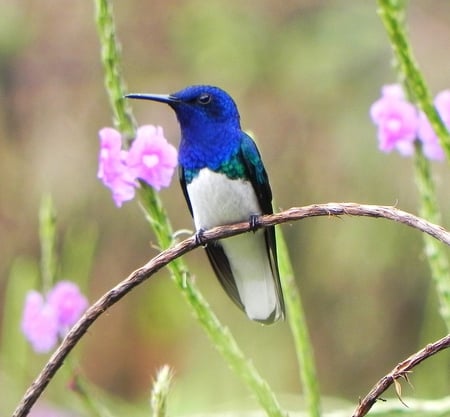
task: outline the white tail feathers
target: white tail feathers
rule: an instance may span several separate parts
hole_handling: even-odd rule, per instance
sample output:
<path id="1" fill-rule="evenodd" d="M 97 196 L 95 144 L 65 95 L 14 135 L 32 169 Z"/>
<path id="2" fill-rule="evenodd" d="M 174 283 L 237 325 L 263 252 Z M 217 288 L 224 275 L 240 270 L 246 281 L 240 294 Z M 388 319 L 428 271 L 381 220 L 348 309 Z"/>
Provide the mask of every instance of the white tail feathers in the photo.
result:
<path id="1" fill-rule="evenodd" d="M 223 240 L 221 243 L 226 253 L 233 273 L 240 298 L 246 313 L 250 319 L 264 323 L 271 323 L 283 317 L 283 314 L 278 292 L 267 253 L 266 245 L 263 230 L 254 233 L 246 234 Z"/>

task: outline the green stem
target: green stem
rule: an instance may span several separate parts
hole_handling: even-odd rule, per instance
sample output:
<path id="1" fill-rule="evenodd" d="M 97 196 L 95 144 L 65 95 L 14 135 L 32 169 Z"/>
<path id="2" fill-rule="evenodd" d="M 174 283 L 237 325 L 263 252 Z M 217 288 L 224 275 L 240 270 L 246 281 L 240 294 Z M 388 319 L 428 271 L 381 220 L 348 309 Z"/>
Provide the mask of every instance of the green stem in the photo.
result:
<path id="1" fill-rule="evenodd" d="M 450 136 L 432 103 L 430 94 L 418 66 L 415 61 L 406 33 L 404 18 L 404 1 L 398 0 L 378 0 L 379 14 L 386 28 L 406 89 L 411 97 L 417 102 L 428 118 L 439 139 L 448 159 L 450 159 Z M 450 269 L 447 256 L 442 245 L 427 236 L 424 236 L 425 252 L 436 287 L 440 304 L 440 313 L 449 331 L 450 331 Z M 441 218 L 429 162 L 425 157 L 419 144 L 416 145 L 415 176 L 419 192 L 421 204 L 420 213 L 422 217 L 435 223 L 440 224 Z"/>
<path id="2" fill-rule="evenodd" d="M 277 227 L 276 231 L 279 260 L 280 276 L 283 288 L 286 308 L 287 318 L 293 337 L 299 367 L 300 377 L 302 383 L 307 410 L 310 417 L 319 417 L 321 414 L 320 393 L 313 351 L 303 307 L 300 295 L 296 284 L 292 266 L 289 256 L 287 246 L 281 229 Z"/>
<path id="3" fill-rule="evenodd" d="M 41 201 L 39 213 L 39 230 L 41 253 L 41 268 L 42 290 L 45 292 L 49 290 L 55 282 L 57 265 L 56 256 L 56 212 L 52 200 L 50 196 L 44 196 Z"/>
<path id="4" fill-rule="evenodd" d="M 125 89 L 125 83 L 121 75 L 121 61 L 120 46 L 116 36 L 115 25 L 111 1 L 105 0 L 95 0 L 95 10 L 96 22 L 101 48 L 101 58 L 103 66 L 105 87 L 107 92 L 110 103 L 110 107 L 114 115 L 113 119 L 114 123 L 118 130 L 130 137 L 133 137 L 135 123 L 129 103 L 124 99 Z"/>
<path id="5" fill-rule="evenodd" d="M 211 340 L 233 371 L 246 383 L 268 415 L 280 417 L 286 415 L 266 381 L 262 379 L 250 360 L 245 357 L 228 329 L 221 324 L 192 282 L 189 278 L 189 273 L 181 258 L 167 265 L 172 278 L 190 305 L 195 316 Z M 102 49 L 102 61 L 105 73 L 106 88 L 117 125 L 120 130 L 131 137 L 134 124 L 130 109 L 123 103 L 124 83 L 121 79 L 119 46 L 115 34 L 113 15 L 111 3 L 107 0 L 95 0 L 97 16 L 96 20 Z M 142 183 L 139 194 L 141 203 L 153 229 L 161 249 L 169 247 L 173 242 L 173 230 L 159 197 L 154 190 Z"/>
<path id="6" fill-rule="evenodd" d="M 440 314 L 444 321 L 449 332 L 450 332 L 450 269 L 448 260 L 443 246 L 437 241 L 424 233 L 424 241 L 425 251 L 434 282 L 436 286 L 440 307 Z M 441 218 L 436 197 L 434 182 L 433 181 L 429 162 L 424 155 L 418 143 L 415 156 L 415 177 L 421 201 L 420 216 L 437 224 L 440 224 Z"/>
<path id="7" fill-rule="evenodd" d="M 417 64 L 407 37 L 404 22 L 404 0 L 378 0 L 378 12 L 387 32 L 395 55 L 398 63 L 401 74 L 408 92 L 410 93 L 427 117 L 439 139 L 442 147 L 448 159 L 450 160 L 450 135 L 447 129 L 432 103 L 431 95 L 428 89 L 421 72 Z"/>
<path id="8" fill-rule="evenodd" d="M 112 417 L 112 415 L 106 407 L 100 402 L 98 397 L 95 393 L 95 390 L 91 383 L 82 375 L 78 374 L 76 369 L 72 365 L 72 375 L 71 388 L 78 396 L 82 402 L 86 411 L 90 417 Z"/>

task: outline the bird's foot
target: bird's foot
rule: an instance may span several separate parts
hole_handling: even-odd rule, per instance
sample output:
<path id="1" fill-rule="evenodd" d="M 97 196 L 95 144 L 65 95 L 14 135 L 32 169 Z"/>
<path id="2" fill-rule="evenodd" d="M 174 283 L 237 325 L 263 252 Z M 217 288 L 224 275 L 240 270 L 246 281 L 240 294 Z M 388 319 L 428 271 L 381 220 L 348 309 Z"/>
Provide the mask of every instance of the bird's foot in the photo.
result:
<path id="1" fill-rule="evenodd" d="M 254 232 L 256 232 L 261 226 L 259 219 L 260 216 L 257 214 L 251 214 L 249 218 L 249 222 L 250 230 Z"/>
<path id="2" fill-rule="evenodd" d="M 204 235 L 205 229 L 201 228 L 197 230 L 197 231 L 195 234 L 195 243 L 204 247 L 208 244 L 205 241 Z"/>

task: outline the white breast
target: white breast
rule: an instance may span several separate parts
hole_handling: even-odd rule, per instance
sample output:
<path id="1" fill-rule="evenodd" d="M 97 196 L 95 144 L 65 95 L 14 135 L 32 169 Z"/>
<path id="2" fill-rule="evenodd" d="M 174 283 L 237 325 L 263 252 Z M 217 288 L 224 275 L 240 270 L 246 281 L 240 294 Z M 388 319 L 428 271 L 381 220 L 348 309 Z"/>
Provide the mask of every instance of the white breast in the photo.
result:
<path id="1" fill-rule="evenodd" d="M 217 173 L 206 168 L 201 170 L 198 174 L 187 187 L 187 189 L 192 207 L 195 225 L 197 230 L 201 228 L 206 229 L 220 225 L 249 220 L 250 215 L 255 214 L 261 214 L 261 209 L 258 203 L 257 198 L 252 186 L 248 181 L 238 180 L 231 180 L 223 174 Z"/>

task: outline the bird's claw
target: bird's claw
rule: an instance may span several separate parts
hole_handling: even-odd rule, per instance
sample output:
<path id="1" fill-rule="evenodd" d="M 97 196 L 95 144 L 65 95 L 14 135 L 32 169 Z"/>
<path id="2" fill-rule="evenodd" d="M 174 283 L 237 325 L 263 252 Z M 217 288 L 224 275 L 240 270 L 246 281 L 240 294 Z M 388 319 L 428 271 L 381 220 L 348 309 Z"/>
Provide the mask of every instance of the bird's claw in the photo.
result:
<path id="1" fill-rule="evenodd" d="M 251 231 L 255 232 L 260 228 L 261 224 L 259 220 L 259 218 L 260 216 L 256 214 L 251 214 L 249 218 L 249 226 Z"/>
<path id="2" fill-rule="evenodd" d="M 205 229 L 201 228 L 197 230 L 197 231 L 195 234 L 195 243 L 204 247 L 208 244 L 205 241 L 204 235 Z"/>

